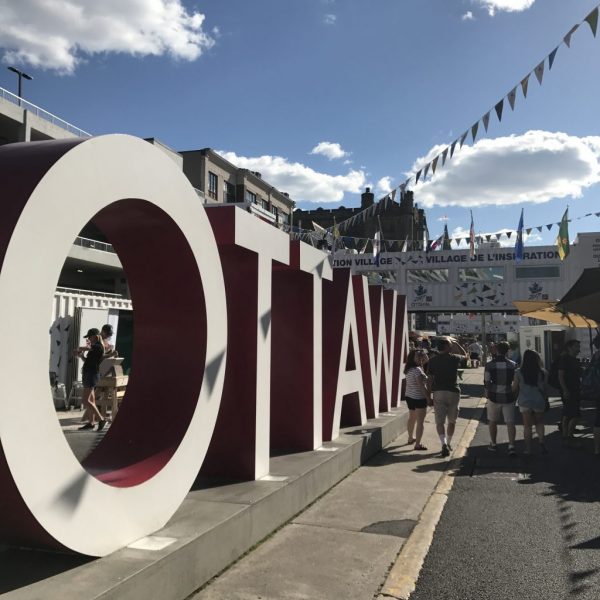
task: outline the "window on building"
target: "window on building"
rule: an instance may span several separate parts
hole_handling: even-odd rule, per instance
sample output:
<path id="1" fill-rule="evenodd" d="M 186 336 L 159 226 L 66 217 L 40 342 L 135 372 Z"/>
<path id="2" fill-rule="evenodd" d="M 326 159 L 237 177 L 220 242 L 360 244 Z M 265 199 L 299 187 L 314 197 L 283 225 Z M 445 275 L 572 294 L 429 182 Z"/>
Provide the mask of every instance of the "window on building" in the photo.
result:
<path id="1" fill-rule="evenodd" d="M 231 203 L 235 202 L 235 187 L 232 183 L 225 181 L 224 184 L 224 191 L 223 189 L 224 201 L 226 203 Z"/>
<path id="2" fill-rule="evenodd" d="M 261 199 L 261 204 L 263 209 L 267 211 L 269 211 L 269 201 L 264 199 Z"/>
<path id="3" fill-rule="evenodd" d="M 290 220 L 290 215 L 287 213 L 281 212 L 279 216 L 281 222 L 285 224 L 289 224 Z"/>
<path id="4" fill-rule="evenodd" d="M 556 278 L 560 277 L 560 266 L 524 266 L 522 267 L 515 267 L 515 273 L 516 279 L 533 279 Z"/>
<path id="5" fill-rule="evenodd" d="M 257 197 L 255 193 L 251 192 L 248 190 L 246 190 L 245 197 L 246 197 L 246 201 L 249 202 L 256 204 L 257 202 Z"/>
<path id="6" fill-rule="evenodd" d="M 449 269 L 422 269 L 418 270 L 407 270 L 407 283 L 441 283 L 449 281 Z"/>
<path id="7" fill-rule="evenodd" d="M 215 174 L 209 171 L 208 176 L 208 193 L 209 197 L 213 199 L 217 199 L 218 187 L 218 176 Z"/>
<path id="8" fill-rule="evenodd" d="M 504 278 L 504 267 L 477 267 L 475 268 L 471 268 L 459 269 L 459 281 L 464 282 L 493 281 L 502 281 Z"/>

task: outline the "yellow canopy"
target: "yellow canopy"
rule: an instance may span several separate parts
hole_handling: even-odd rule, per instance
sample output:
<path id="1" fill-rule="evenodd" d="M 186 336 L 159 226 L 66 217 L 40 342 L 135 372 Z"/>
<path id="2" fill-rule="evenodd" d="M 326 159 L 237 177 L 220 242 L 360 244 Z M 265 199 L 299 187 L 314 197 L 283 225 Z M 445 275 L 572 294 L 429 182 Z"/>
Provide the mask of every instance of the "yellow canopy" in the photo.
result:
<path id="1" fill-rule="evenodd" d="M 557 302 L 551 301 L 523 300 L 513 302 L 521 315 L 568 327 L 598 327 L 598 322 L 578 314 L 562 310 L 556 306 Z"/>

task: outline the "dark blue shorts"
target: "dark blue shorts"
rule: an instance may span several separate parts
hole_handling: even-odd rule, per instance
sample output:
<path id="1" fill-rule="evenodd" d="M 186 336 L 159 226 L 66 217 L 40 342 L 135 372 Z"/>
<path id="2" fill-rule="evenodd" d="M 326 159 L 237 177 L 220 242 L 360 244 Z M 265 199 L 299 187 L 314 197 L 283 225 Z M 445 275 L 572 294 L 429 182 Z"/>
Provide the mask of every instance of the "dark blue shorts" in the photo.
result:
<path id="1" fill-rule="evenodd" d="M 570 419 L 573 418 L 577 418 L 581 416 L 580 407 L 580 395 L 577 393 L 571 393 L 568 399 L 562 397 L 563 409 L 562 416 Z"/>
<path id="2" fill-rule="evenodd" d="M 100 377 L 99 373 L 94 372 L 90 372 L 82 371 L 82 382 L 84 388 L 94 388 L 98 385 Z"/>

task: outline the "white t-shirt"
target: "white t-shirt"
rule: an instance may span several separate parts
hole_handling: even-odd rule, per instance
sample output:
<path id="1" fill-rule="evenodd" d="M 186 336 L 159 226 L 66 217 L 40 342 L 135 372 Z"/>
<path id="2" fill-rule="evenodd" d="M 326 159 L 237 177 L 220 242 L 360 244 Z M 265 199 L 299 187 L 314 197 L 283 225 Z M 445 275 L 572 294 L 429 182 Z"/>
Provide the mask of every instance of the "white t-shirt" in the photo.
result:
<path id="1" fill-rule="evenodd" d="M 469 352 L 472 353 L 480 354 L 482 353 L 482 349 L 481 345 L 477 342 L 473 342 L 469 347 Z"/>
<path id="2" fill-rule="evenodd" d="M 411 367 L 406 374 L 406 396 L 413 399 L 422 399 L 426 397 L 419 383 L 419 382 L 422 377 L 427 378 L 422 367 Z"/>

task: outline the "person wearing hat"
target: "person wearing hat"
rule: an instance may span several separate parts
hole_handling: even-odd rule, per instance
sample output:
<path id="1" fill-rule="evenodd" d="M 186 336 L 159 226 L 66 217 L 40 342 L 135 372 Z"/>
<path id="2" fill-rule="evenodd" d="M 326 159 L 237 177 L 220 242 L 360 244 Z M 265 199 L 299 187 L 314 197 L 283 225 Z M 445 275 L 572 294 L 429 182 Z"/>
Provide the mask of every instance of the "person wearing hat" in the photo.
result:
<path id="1" fill-rule="evenodd" d="M 106 423 L 96 405 L 94 390 L 99 382 L 99 366 L 104 357 L 104 346 L 100 335 L 100 331 L 96 328 L 90 328 L 84 338 L 88 340 L 88 345 L 79 348 L 75 351 L 76 355 L 83 359 L 82 375 L 83 391 L 82 402 L 86 407 L 84 418 L 88 417 L 88 422 L 79 429 L 85 430 L 93 428 L 98 417 L 98 431 L 102 430 Z"/>

